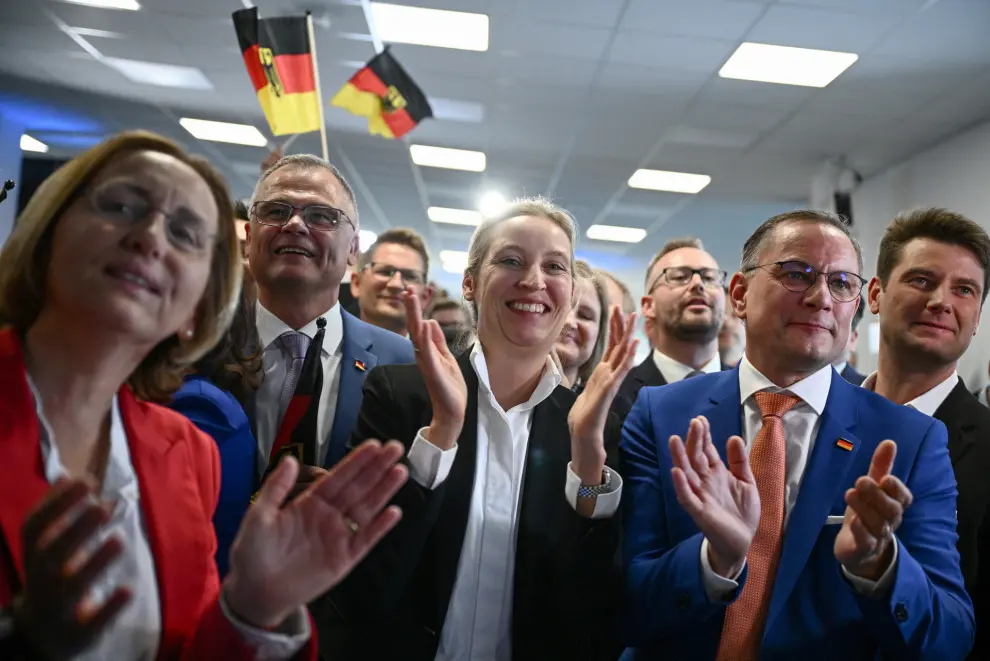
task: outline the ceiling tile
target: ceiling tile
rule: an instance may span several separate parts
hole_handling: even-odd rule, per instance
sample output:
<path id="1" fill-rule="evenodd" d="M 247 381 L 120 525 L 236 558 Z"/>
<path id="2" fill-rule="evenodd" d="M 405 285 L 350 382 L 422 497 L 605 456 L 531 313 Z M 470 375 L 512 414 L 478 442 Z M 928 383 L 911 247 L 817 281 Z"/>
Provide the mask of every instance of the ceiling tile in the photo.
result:
<path id="1" fill-rule="evenodd" d="M 746 41 L 778 45 L 827 50 L 860 54 L 869 50 L 898 24 L 898 17 L 891 14 L 856 14 L 849 11 L 828 10 L 816 8 L 777 5 L 770 8 L 746 36 Z"/>
<path id="2" fill-rule="evenodd" d="M 764 10 L 763 4 L 743 1 L 729 2 L 714 0 L 692 0 L 688 2 L 677 0 L 631 0 L 621 25 L 621 29 L 631 31 L 645 31 L 655 34 L 709 38 L 736 41 L 740 41 Z"/>
<path id="3" fill-rule="evenodd" d="M 715 74 L 725 62 L 734 50 L 736 44 L 731 41 L 700 38 L 669 36 L 658 36 L 640 32 L 624 31 L 617 36 L 609 54 L 609 62 L 613 63 L 685 69 Z"/>

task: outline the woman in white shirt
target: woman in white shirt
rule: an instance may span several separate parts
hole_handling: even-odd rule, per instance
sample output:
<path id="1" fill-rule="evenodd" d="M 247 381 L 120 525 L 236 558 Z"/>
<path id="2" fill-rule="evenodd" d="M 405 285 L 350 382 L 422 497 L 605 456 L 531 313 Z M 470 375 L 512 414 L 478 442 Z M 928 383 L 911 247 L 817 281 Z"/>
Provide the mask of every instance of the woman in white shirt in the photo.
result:
<path id="1" fill-rule="evenodd" d="M 403 441 L 411 478 L 393 501 L 404 510 L 403 520 L 347 581 L 312 608 L 325 656 L 339 659 L 429 661 L 485 661 L 616 658 L 612 630 L 618 575 L 614 560 L 619 535 L 615 514 L 621 495 L 621 477 L 612 469 L 619 428 L 606 426 L 609 406 L 634 357 L 633 320 L 613 311 L 610 346 L 580 398 L 562 385 L 562 374 L 550 353 L 573 304 L 575 223 L 568 212 L 543 199 L 522 199 L 478 227 L 472 238 L 462 292 L 476 310 L 478 343 L 457 359 L 447 349 L 438 323 L 422 320 L 418 302 L 410 295 L 406 300 L 410 336 L 417 349 L 417 365 L 377 367 L 368 377 L 354 438 L 366 434 Z"/>
<path id="2" fill-rule="evenodd" d="M 391 465 L 402 455 L 401 445 L 365 445 L 299 498 L 282 507 L 299 471 L 295 461 L 284 461 L 262 487 L 232 546 L 229 572 L 221 587 L 214 558 L 216 543 L 211 522 L 219 491 L 220 462 L 214 442 L 179 414 L 151 402 L 166 401 L 182 382 L 183 373 L 211 348 L 227 329 L 240 291 L 242 266 L 229 194 L 221 176 L 207 162 L 148 132 L 116 135 L 59 168 L 34 194 L 0 256 L 0 659 L 162 660 L 314 658 L 315 645 L 303 604 L 335 584 L 398 519 L 396 510 L 380 510 L 405 479 L 405 469 Z"/>

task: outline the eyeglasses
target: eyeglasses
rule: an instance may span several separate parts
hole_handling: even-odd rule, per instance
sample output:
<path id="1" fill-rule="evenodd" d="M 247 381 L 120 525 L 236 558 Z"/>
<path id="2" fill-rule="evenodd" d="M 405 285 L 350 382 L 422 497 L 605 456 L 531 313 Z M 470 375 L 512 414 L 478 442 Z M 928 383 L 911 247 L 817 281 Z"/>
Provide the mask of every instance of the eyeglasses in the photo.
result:
<path id="1" fill-rule="evenodd" d="M 649 290 L 651 293 L 663 279 L 670 285 L 676 287 L 688 285 L 696 273 L 699 275 L 703 286 L 709 289 L 715 289 L 723 287 L 727 278 L 727 272 L 712 268 L 670 267 L 662 270 L 653 283 Z"/>
<path id="2" fill-rule="evenodd" d="M 771 275 L 789 291 L 798 292 L 805 292 L 817 282 L 819 276 L 825 276 L 830 294 L 836 302 L 850 302 L 856 300 L 865 284 L 865 280 L 860 276 L 854 273 L 842 271 L 837 271 L 828 273 L 819 271 L 812 266 L 802 261 L 792 260 L 750 267 L 747 271 L 777 267 L 776 272 Z"/>
<path id="3" fill-rule="evenodd" d="M 398 268 L 390 265 L 371 262 L 366 266 L 377 277 L 388 282 L 398 273 L 401 280 L 404 285 L 422 286 L 425 282 L 425 274 L 415 270 Z"/>
<path id="4" fill-rule="evenodd" d="M 97 186 L 82 193 L 93 211 L 111 223 L 123 227 L 130 227 L 142 224 L 154 217 L 155 211 L 163 215 L 166 237 L 169 243 L 181 252 L 191 253 L 202 253 L 217 235 L 208 232 L 204 220 L 194 213 L 182 207 L 169 214 L 150 201 L 148 192 L 136 184 L 117 181 Z"/>
<path id="5" fill-rule="evenodd" d="M 336 231 L 340 226 L 343 218 L 354 228 L 354 224 L 342 210 L 330 206 L 320 205 L 297 206 L 285 202 L 275 201 L 258 201 L 252 207 L 252 213 L 259 223 L 266 225 L 280 227 L 284 226 L 297 214 L 301 217 L 306 226 L 313 230 L 329 232 Z"/>

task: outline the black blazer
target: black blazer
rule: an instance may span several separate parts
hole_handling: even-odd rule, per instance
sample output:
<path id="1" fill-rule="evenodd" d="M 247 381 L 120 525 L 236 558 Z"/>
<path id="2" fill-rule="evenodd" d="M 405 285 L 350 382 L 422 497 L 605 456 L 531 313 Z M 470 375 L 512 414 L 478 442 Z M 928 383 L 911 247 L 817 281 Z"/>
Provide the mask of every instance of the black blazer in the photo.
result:
<path id="1" fill-rule="evenodd" d="M 648 386 L 662 386 L 668 383 L 656 365 L 652 350 L 644 361 L 632 369 L 624 380 L 612 405 L 611 411 L 623 422 L 637 399 L 640 388 Z"/>
<path id="2" fill-rule="evenodd" d="M 861 386 L 865 380 L 866 376 L 860 373 L 853 367 L 848 362 L 840 374 L 847 382 Z"/>
<path id="3" fill-rule="evenodd" d="M 566 416 L 577 397 L 565 387 L 558 387 L 534 409 L 518 523 L 512 621 L 512 657 L 514 661 L 556 659 L 614 660 L 617 656 L 615 625 L 621 579 L 615 562 L 619 538 L 619 516 L 591 521 L 578 515 L 568 503 L 563 492 L 571 448 Z M 404 511 L 402 520 L 341 585 L 311 606 L 323 656 L 329 660 L 434 661 L 456 577 L 471 501 L 476 462 L 478 412 L 478 380 L 466 354 L 457 359 L 467 384 L 468 402 L 463 430 L 458 440 L 458 451 L 447 480 L 434 490 L 426 490 L 410 479 L 393 500 Z M 432 407 L 422 376 L 415 365 L 390 365 L 377 367 L 368 375 L 352 443 L 368 438 L 397 439 L 410 447 L 419 430 L 432 420 Z M 619 427 L 612 419 L 606 434 L 610 468 L 616 466 Z"/>
<path id="4" fill-rule="evenodd" d="M 944 423 L 948 432 L 948 448 L 956 479 L 958 491 L 957 510 L 958 549 L 961 557 L 961 567 L 967 591 L 973 600 L 977 624 L 975 645 L 968 659 L 990 659 L 990 409 L 983 405 L 967 390 L 960 378 L 958 383 L 933 416 Z"/>

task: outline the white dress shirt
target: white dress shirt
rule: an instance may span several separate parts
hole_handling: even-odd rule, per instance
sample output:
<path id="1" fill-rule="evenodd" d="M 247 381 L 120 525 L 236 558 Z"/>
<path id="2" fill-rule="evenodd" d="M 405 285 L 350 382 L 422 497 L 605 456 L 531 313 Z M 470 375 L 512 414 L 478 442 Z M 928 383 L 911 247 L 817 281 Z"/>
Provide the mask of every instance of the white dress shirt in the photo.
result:
<path id="1" fill-rule="evenodd" d="M 504 412 L 491 390 L 485 354 L 477 342 L 469 357 L 479 381 L 476 467 L 469 515 L 455 581 L 436 657 L 437 661 L 511 661 L 511 630 L 515 553 L 521 497 L 533 411 L 561 383 L 562 375 L 556 363 L 549 357 L 536 389 L 528 401 Z M 408 453 L 411 478 L 425 488 L 434 489 L 446 479 L 457 451 L 457 446 L 443 452 L 426 439 L 427 428 L 422 428 Z M 606 467 L 610 475 L 610 492 L 597 497 L 593 518 L 610 518 L 617 510 L 621 497 L 622 481 L 620 476 Z M 565 495 L 571 506 L 576 508 L 580 479 L 568 466 Z"/>
<path id="2" fill-rule="evenodd" d="M 258 302 L 256 318 L 259 336 L 263 350 L 264 381 L 257 393 L 255 415 L 259 453 L 257 459 L 258 475 L 263 475 L 267 467 L 270 453 L 277 435 L 281 416 L 280 405 L 281 389 L 287 373 L 287 367 L 283 351 L 275 341 L 284 333 L 296 330 L 313 340 L 318 330 L 316 318 L 300 329 L 292 329 Z M 339 302 L 321 316 L 327 321 L 322 349 L 323 384 L 317 422 L 317 451 L 318 465 L 323 465 L 328 447 L 339 390 L 343 332 L 343 321 Z"/>
<path id="3" fill-rule="evenodd" d="M 825 408 L 831 384 L 833 367 L 829 365 L 786 388 L 778 387 L 756 369 L 744 354 L 739 367 L 740 398 L 743 411 L 742 438 L 750 450 L 763 425 L 763 418 L 754 395 L 759 392 L 789 393 L 799 398 L 799 402 L 782 416 L 786 451 L 785 474 L 785 491 L 783 533 L 786 533 L 789 517 L 797 501 L 801 484 L 820 426 L 820 418 Z M 708 542 L 706 538 L 701 547 L 702 578 L 709 601 L 726 601 L 738 587 L 738 582 L 718 575 L 712 570 L 708 556 Z M 893 571 L 897 558 L 897 547 L 895 543 L 892 562 L 881 578 L 875 582 L 851 575 L 842 567 L 843 574 L 857 590 L 870 595 L 883 592 L 893 581 Z"/>
<path id="4" fill-rule="evenodd" d="M 695 370 L 692 366 L 683 364 L 655 349 L 652 354 L 655 365 L 668 384 L 677 382 L 682 380 Z M 715 373 L 721 371 L 721 362 L 720 357 L 717 353 L 712 359 L 700 368 L 700 371 L 706 374 Z"/>
<path id="5" fill-rule="evenodd" d="M 990 386 L 984 386 L 979 389 L 976 396 L 978 401 L 982 404 L 986 406 L 990 406 L 990 399 L 988 399 L 988 389 L 990 389 Z"/>
<path id="6" fill-rule="evenodd" d="M 848 365 L 848 361 L 842 361 L 833 365 L 833 366 L 837 372 L 841 375 Z"/>
<path id="7" fill-rule="evenodd" d="M 98 608 L 122 585 L 130 588 L 131 598 L 114 620 L 85 652 L 73 657 L 73 661 L 102 661 L 108 659 L 135 661 L 152 661 L 156 658 L 161 635 L 161 612 L 156 570 L 140 505 L 140 490 L 129 452 L 128 442 L 115 394 L 111 408 L 110 449 L 100 500 L 114 504 L 110 520 L 83 550 L 92 553 L 110 537 L 115 537 L 122 543 L 122 552 L 92 585 L 89 596 Z M 221 597 L 222 611 L 248 645 L 254 648 L 259 661 L 282 661 L 292 658 L 307 642 L 311 634 L 308 618 L 301 607 L 285 628 L 291 634 L 271 633 L 243 623 L 231 613 Z M 40 450 L 46 479 L 51 484 L 68 474 L 61 461 L 51 428 L 42 410 L 41 398 L 29 375 L 28 383 L 34 399 L 40 427 Z"/>
<path id="8" fill-rule="evenodd" d="M 933 418 L 936 411 L 956 386 L 959 378 L 957 370 L 953 370 L 952 374 L 942 382 L 904 405 L 913 408 Z M 863 382 L 863 387 L 871 391 L 875 391 L 877 372 L 873 372 Z"/>

